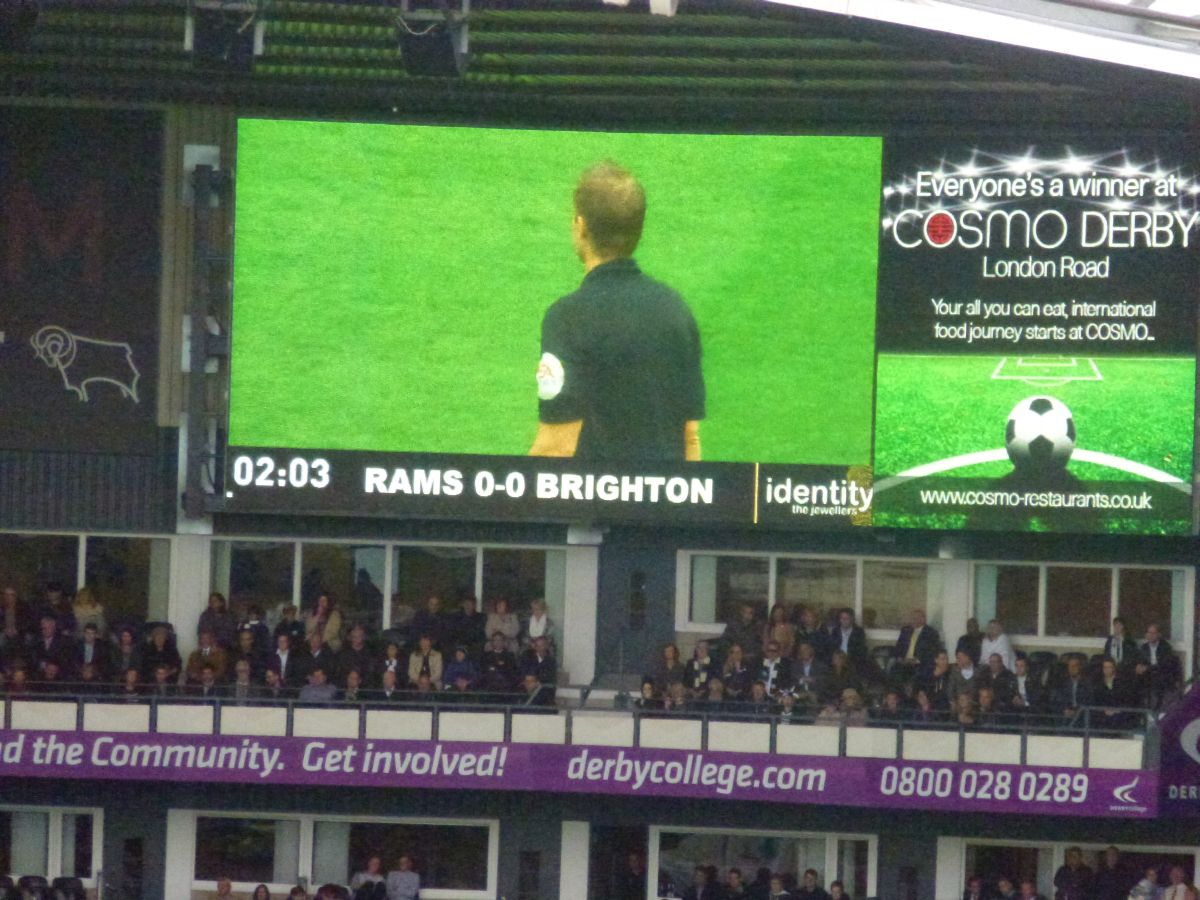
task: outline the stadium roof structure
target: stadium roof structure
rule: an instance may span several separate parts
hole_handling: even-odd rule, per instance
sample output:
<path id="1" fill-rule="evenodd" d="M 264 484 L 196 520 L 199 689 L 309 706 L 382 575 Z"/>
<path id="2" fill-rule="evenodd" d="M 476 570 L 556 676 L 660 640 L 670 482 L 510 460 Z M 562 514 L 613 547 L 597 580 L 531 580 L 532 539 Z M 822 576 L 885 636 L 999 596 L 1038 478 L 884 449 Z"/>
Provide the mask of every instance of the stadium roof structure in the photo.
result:
<path id="1" fill-rule="evenodd" d="M 1200 79 L 1200 0 L 771 0 L 802 8 L 833 12 L 982 39 Z"/>
<path id="2" fill-rule="evenodd" d="M 462 78 L 409 77 L 399 63 L 395 5 L 389 0 L 256 0 L 254 7 L 263 24 L 263 51 L 251 72 L 197 70 L 183 40 L 189 0 L 41 0 L 39 18 L 24 47 L 0 42 L 0 94 L 128 102 L 189 102 L 231 105 L 239 109 L 380 117 L 432 117 L 449 120 L 620 126 L 624 122 L 668 128 L 865 129 L 914 125 L 956 127 L 1022 124 L 1192 130 L 1196 124 L 1196 82 L 1185 77 L 859 17 L 758 0 L 683 0 L 674 16 L 651 15 L 644 0 L 617 7 L 594 0 L 474 0 L 469 14 L 471 67 Z M 807 5 L 844 6 L 856 0 L 813 0 Z"/>

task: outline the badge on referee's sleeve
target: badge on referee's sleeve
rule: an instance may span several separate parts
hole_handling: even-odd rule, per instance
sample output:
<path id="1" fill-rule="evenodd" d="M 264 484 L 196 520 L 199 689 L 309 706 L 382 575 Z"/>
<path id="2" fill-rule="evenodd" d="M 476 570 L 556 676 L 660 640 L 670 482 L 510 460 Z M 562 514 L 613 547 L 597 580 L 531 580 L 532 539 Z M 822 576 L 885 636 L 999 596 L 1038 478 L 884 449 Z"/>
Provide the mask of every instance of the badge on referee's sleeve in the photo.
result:
<path id="1" fill-rule="evenodd" d="M 552 400 L 560 394 L 564 386 L 565 376 L 564 367 L 561 360 L 552 353 L 546 352 L 542 355 L 537 371 L 538 395 L 539 399 L 545 401 Z"/>

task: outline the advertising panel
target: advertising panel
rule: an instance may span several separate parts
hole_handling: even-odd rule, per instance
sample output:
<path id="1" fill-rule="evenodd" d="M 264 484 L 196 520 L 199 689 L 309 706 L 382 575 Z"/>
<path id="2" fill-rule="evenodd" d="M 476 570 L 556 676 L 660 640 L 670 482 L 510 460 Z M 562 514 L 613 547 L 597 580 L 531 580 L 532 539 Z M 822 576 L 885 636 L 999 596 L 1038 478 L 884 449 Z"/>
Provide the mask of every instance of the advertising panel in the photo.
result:
<path id="1" fill-rule="evenodd" d="M 1148 139 L 1135 147 L 1108 140 L 993 144 L 894 137 L 611 133 L 246 119 L 239 123 L 233 348 L 225 510 L 604 521 L 637 520 L 827 529 L 858 526 L 1171 533 L 1190 530 L 1196 291 L 1200 206 L 1185 147 Z"/>
<path id="2" fill-rule="evenodd" d="M 888 141 L 881 244 L 875 451 L 876 525 L 1056 531 L 1188 532 L 1190 525 L 1195 359 L 1195 313 L 1200 257 L 1200 204 L 1186 148 L 1166 142 L 1128 146 L 1094 140 L 1074 144 L 896 141 Z"/>
<path id="3" fill-rule="evenodd" d="M 6 107 L 0 121 L 0 394 L 4 397 L 0 449 L 93 452 L 147 452 L 156 449 L 156 397 L 159 307 L 162 122 L 159 113 L 55 108 Z"/>
<path id="4" fill-rule="evenodd" d="M 0 733 L 0 776 L 135 780 L 163 780 L 258 784 L 567 792 L 616 796 L 675 797 L 907 809 L 1130 818 L 1155 816 L 1157 781 L 1155 772 L 799 756 L 789 755 L 526 744 L 496 744 L 408 741 L 7 731 Z"/>

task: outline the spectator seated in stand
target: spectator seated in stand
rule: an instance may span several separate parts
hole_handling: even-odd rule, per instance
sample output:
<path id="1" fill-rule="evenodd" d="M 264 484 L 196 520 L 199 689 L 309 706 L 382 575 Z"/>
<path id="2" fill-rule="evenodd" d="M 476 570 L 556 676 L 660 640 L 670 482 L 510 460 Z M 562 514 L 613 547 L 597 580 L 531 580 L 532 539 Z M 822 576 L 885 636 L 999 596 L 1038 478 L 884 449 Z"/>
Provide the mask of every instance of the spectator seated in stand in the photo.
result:
<path id="1" fill-rule="evenodd" d="M 554 708 L 555 704 L 554 686 L 540 683 L 535 675 L 527 672 L 522 678 L 522 689 L 526 697 L 526 706 Z"/>
<path id="2" fill-rule="evenodd" d="M 229 701 L 236 701 L 239 705 L 262 695 L 259 685 L 253 680 L 253 671 L 249 661 L 243 658 L 238 660 L 234 665 L 234 680 L 229 684 L 225 694 Z"/>
<path id="3" fill-rule="evenodd" d="M 775 702 L 767 692 L 767 684 L 762 681 L 753 681 L 750 686 L 750 694 L 742 702 L 739 713 L 747 713 L 753 716 L 775 716 Z"/>
<path id="4" fill-rule="evenodd" d="M 662 700 L 657 694 L 653 680 L 645 679 L 641 685 L 639 695 L 633 704 L 634 708 L 640 712 L 655 711 L 662 709 Z"/>
<path id="5" fill-rule="evenodd" d="M 365 868 L 352 876 L 349 887 L 354 893 L 355 900 L 384 900 L 386 896 L 386 876 L 383 872 L 381 857 L 373 855 L 367 859 Z"/>
<path id="6" fill-rule="evenodd" d="M 1000 655 L 1003 666 L 1006 670 L 1011 671 L 1015 668 L 1015 653 L 1010 638 L 1005 634 L 1002 623 L 997 619 L 993 619 L 988 622 L 984 636 L 981 643 L 978 661 L 981 665 L 986 665 L 990 657 L 994 654 Z"/>
<path id="7" fill-rule="evenodd" d="M 907 684 L 923 673 L 932 669 L 936 657 L 941 648 L 941 640 L 937 630 L 927 624 L 926 613 L 923 608 L 914 608 L 909 615 L 909 622 L 901 630 L 892 652 L 892 665 L 891 674 L 899 683 Z"/>
<path id="8" fill-rule="evenodd" d="M 338 699 L 347 703 L 360 703 L 369 699 L 369 692 L 362 688 L 363 679 L 358 670 L 353 668 L 344 674 L 344 687 L 338 695 Z"/>
<path id="9" fill-rule="evenodd" d="M 280 609 L 281 619 L 273 630 L 273 641 L 277 647 L 279 635 L 287 635 L 291 647 L 299 647 L 304 643 L 306 636 L 304 622 L 298 619 L 298 610 L 296 606 L 291 604 L 286 604 Z"/>
<path id="10" fill-rule="evenodd" d="M 1006 710 L 1016 689 L 1016 679 L 1012 672 L 1005 668 L 1004 660 L 1001 654 L 995 651 L 986 657 L 986 666 L 975 678 L 977 689 L 988 688 L 992 691 L 998 705 Z"/>
<path id="11" fill-rule="evenodd" d="M 239 662 L 246 662 L 249 667 L 252 680 L 261 683 L 267 667 L 268 654 L 261 652 L 256 640 L 256 633 L 250 628 L 241 628 L 237 634 L 237 645 L 229 659 L 234 669 Z"/>
<path id="12" fill-rule="evenodd" d="M 530 614 L 525 623 L 524 630 L 524 644 L 527 649 L 537 637 L 545 637 L 551 653 L 556 653 L 556 633 L 554 621 L 550 618 L 545 600 L 539 598 L 532 601 L 530 607 Z"/>
<path id="13" fill-rule="evenodd" d="M 225 680 L 228 664 L 228 660 L 225 650 L 218 646 L 213 632 L 206 630 L 199 633 L 199 646 L 189 656 L 185 671 L 187 682 L 194 685 L 200 682 L 203 667 L 208 666 L 212 668 L 218 681 Z"/>
<path id="14" fill-rule="evenodd" d="M 692 710 L 692 701 L 684 685 L 680 681 L 670 685 L 667 692 L 662 701 L 662 709 L 667 712 L 680 713 Z"/>
<path id="15" fill-rule="evenodd" d="M 218 699 L 224 693 L 216 678 L 216 668 L 212 662 L 206 661 L 201 668 L 200 676 L 198 681 L 187 686 L 186 695 L 192 698 L 206 700 Z"/>
<path id="16" fill-rule="evenodd" d="M 308 683 L 300 689 L 298 699 L 305 703 L 329 703 L 335 700 L 337 696 L 337 691 L 334 685 L 330 683 L 323 665 L 318 664 L 311 668 L 308 674 Z"/>
<path id="17" fill-rule="evenodd" d="M 101 638 L 107 637 L 108 631 L 104 607 L 100 603 L 93 589 L 86 586 L 78 590 L 72 608 L 72 613 L 76 623 L 74 632 L 77 637 L 88 624 L 93 625 Z"/>
<path id="18" fill-rule="evenodd" d="M 829 900 L 829 894 L 820 886 L 819 874 L 815 869 L 809 868 L 803 873 L 801 885 L 790 895 L 795 900 Z"/>
<path id="19" fill-rule="evenodd" d="M 399 686 L 399 680 L 396 670 L 385 670 L 382 677 L 381 687 L 372 694 L 370 699 L 379 702 L 391 703 L 400 701 L 403 697 L 403 693 Z"/>
<path id="20" fill-rule="evenodd" d="M 86 666 L 90 666 L 96 681 L 109 681 L 113 675 L 113 646 L 111 642 L 101 637 L 98 627 L 94 622 L 88 622 L 82 629 L 82 639 L 76 646 L 76 652 L 72 668 L 79 673 Z"/>
<path id="21" fill-rule="evenodd" d="M 515 612 L 510 611 L 508 602 L 506 598 L 501 597 L 494 600 L 492 612 L 488 614 L 485 624 L 485 634 L 492 635 L 499 632 L 504 636 L 507 650 L 515 654 L 519 651 L 519 638 L 521 631 L 520 620 Z"/>
<path id="22" fill-rule="evenodd" d="M 670 685 L 677 682 L 682 683 L 685 672 L 685 667 L 680 658 L 678 647 L 673 643 L 669 643 L 663 646 L 659 657 L 648 676 L 654 682 L 656 692 L 664 696 Z"/>
<path id="23" fill-rule="evenodd" d="M 766 653 L 760 666 L 757 680 L 762 682 L 765 686 L 768 694 L 774 697 L 782 690 L 789 690 L 794 687 L 791 660 L 783 657 L 781 645 L 776 640 L 771 640 L 766 643 Z"/>
<path id="24" fill-rule="evenodd" d="M 737 617 L 732 621 L 727 623 L 723 637 L 726 646 L 731 647 L 736 644 L 740 646 L 746 658 L 747 665 L 752 665 L 762 656 L 762 635 L 764 624 L 758 617 L 756 606 L 748 601 L 739 604 Z"/>
<path id="25" fill-rule="evenodd" d="M 158 663 L 151 673 L 151 678 L 144 692 L 146 696 L 158 699 L 170 698 L 178 696 L 179 690 L 176 678 L 167 663 Z"/>
<path id="26" fill-rule="evenodd" d="M 369 684 L 375 684 L 374 672 L 375 658 L 366 641 L 366 629 L 360 624 L 355 624 L 348 633 L 347 640 L 336 655 L 337 680 L 345 687 L 348 673 L 353 670 L 358 672 L 363 682 Z"/>
<path id="27" fill-rule="evenodd" d="M 522 675 L 531 674 L 535 675 L 540 683 L 552 688 L 557 684 L 558 674 L 557 660 L 550 653 L 547 638 L 541 637 L 534 640 L 529 650 L 521 658 L 521 669 Z"/>
<path id="28" fill-rule="evenodd" d="M 168 623 L 157 622 L 148 624 L 150 631 L 150 639 L 142 649 L 142 672 L 143 680 L 153 680 L 155 670 L 161 665 L 166 666 L 171 679 L 177 678 L 182 668 L 182 660 L 176 648 L 174 635 Z"/>
<path id="29" fill-rule="evenodd" d="M 958 640 L 955 647 L 954 655 L 957 660 L 957 654 L 961 651 L 966 653 L 969 660 L 977 664 L 980 662 L 983 637 L 984 636 L 975 617 L 967 619 L 965 632 Z"/>
<path id="30" fill-rule="evenodd" d="M 421 635 L 418 641 L 418 646 L 409 657 L 408 666 L 408 683 L 416 683 L 421 676 L 426 676 L 435 690 L 441 687 L 443 675 L 443 658 L 441 653 L 433 647 L 433 636 L 427 633 Z"/>
<path id="31" fill-rule="evenodd" d="M 206 631 L 210 633 L 218 646 L 228 649 L 234 647 L 237 623 L 235 618 L 229 610 L 225 596 L 218 592 L 212 592 L 209 597 L 208 607 L 201 613 L 197 625 L 197 636 Z"/>
<path id="32" fill-rule="evenodd" d="M 1137 704 L 1136 689 L 1133 678 L 1118 669 L 1116 662 L 1110 658 L 1104 658 L 1101 662 L 1101 670 L 1093 689 L 1092 703 L 1103 709 L 1093 711 L 1091 724 L 1095 726 L 1120 730 L 1137 724 L 1137 716 L 1128 712 L 1128 708 Z"/>
<path id="33" fill-rule="evenodd" d="M 453 658 L 444 667 L 443 676 L 445 683 L 461 691 L 472 691 L 479 679 L 479 669 L 468 656 L 468 650 L 466 645 L 461 644 L 454 648 Z M 466 687 L 459 687 L 459 682 L 463 683 Z"/>
<path id="34" fill-rule="evenodd" d="M 1076 720 L 1082 707 L 1091 705 L 1093 698 L 1092 686 L 1085 677 L 1083 671 L 1083 661 L 1077 655 L 1067 659 L 1066 670 L 1066 677 L 1053 693 L 1051 699 L 1051 712 L 1060 716 L 1070 724 L 1083 725 Z"/>
<path id="35" fill-rule="evenodd" d="M 388 872 L 386 879 L 386 892 L 387 900 L 418 900 L 421 880 L 419 874 L 415 871 L 412 858 L 405 853 L 399 857 L 396 869 Z"/>
<path id="36" fill-rule="evenodd" d="M 407 664 L 402 655 L 400 644 L 395 640 L 387 642 L 384 649 L 384 655 L 372 668 L 376 676 L 377 683 L 382 684 L 383 676 L 386 672 L 392 672 L 395 676 L 397 684 L 402 684 L 406 676 Z"/>
<path id="37" fill-rule="evenodd" d="M 478 658 L 486 638 L 486 616 L 478 612 L 475 595 L 467 594 L 460 599 L 458 609 L 445 617 L 446 643 L 450 646 L 465 646 L 469 658 L 474 659 Z"/>
<path id="38" fill-rule="evenodd" d="M 340 650 L 342 642 L 342 616 L 336 605 L 333 595 L 326 591 L 320 591 L 305 617 L 304 622 L 306 640 L 310 640 L 313 636 L 320 636 L 322 645 L 327 646 L 332 654 Z"/>
<path id="39" fill-rule="evenodd" d="M 797 657 L 791 668 L 791 678 L 796 691 L 803 695 L 805 702 L 811 705 L 818 702 L 825 690 L 825 682 L 829 673 L 829 667 L 817 657 L 816 650 L 811 642 L 806 639 L 800 641 L 797 646 Z"/>
<path id="40" fill-rule="evenodd" d="M 696 643 L 691 660 L 686 664 L 683 680 L 684 687 L 696 698 L 700 699 L 707 696 L 707 686 L 710 679 L 719 675 L 719 670 L 715 661 L 711 656 L 709 643 L 703 639 Z"/>
<path id="41" fill-rule="evenodd" d="M 516 659 L 512 653 L 508 651 L 505 636 L 497 631 L 491 636 L 487 650 L 484 652 L 480 687 L 486 691 L 501 694 L 515 691 L 520 674 Z"/>
<path id="42" fill-rule="evenodd" d="M 1179 661 L 1170 642 L 1162 637 L 1161 630 L 1157 624 L 1147 626 L 1145 642 L 1140 646 L 1135 670 L 1139 679 L 1144 704 L 1151 709 L 1156 710 L 1161 709 L 1164 699 L 1178 692 L 1183 673 Z"/>
<path id="43" fill-rule="evenodd" d="M 743 646 L 739 643 L 734 643 L 730 645 L 721 671 L 727 697 L 733 700 L 744 699 L 749 692 L 750 684 L 754 677 L 754 670 L 751 662 L 745 658 Z"/>
<path id="44" fill-rule="evenodd" d="M 274 642 L 272 633 L 264 617 L 262 607 L 258 604 L 252 603 L 245 606 L 246 611 L 239 621 L 237 627 L 237 635 L 248 631 L 252 635 L 254 647 L 260 656 L 265 656 L 269 653 Z"/>

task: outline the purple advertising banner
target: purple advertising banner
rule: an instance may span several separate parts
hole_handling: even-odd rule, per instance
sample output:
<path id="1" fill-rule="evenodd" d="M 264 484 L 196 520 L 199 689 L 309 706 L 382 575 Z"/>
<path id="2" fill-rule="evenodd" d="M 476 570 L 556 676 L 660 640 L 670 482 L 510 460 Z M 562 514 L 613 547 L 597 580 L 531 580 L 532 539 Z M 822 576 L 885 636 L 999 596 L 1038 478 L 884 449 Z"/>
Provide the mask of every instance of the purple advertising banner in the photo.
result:
<path id="1" fill-rule="evenodd" d="M 1163 719 L 1161 725 L 1160 807 L 1164 815 L 1200 817 L 1200 691 L 1194 687 Z"/>
<path id="2" fill-rule="evenodd" d="M 549 745 L 183 735 L 0 731 L 0 776 L 87 779 L 162 780 L 290 785 L 509 790 L 837 805 L 949 811 L 1149 818 L 1156 814 L 1158 789 L 1156 772 L 800 756 L 769 754 Z"/>

